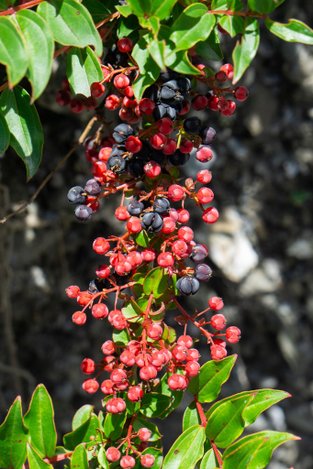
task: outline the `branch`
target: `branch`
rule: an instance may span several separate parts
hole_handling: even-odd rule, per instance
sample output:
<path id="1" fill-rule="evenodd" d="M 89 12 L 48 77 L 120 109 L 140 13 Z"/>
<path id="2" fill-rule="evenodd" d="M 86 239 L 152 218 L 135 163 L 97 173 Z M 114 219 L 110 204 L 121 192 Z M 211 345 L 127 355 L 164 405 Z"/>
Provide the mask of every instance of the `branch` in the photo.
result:
<path id="1" fill-rule="evenodd" d="M 60 160 L 52 171 L 48 174 L 28 201 L 23 203 L 22 205 L 1 219 L 0 220 L 0 224 L 4 224 L 11 218 L 18 214 L 24 212 L 30 204 L 34 202 L 34 201 L 49 182 L 53 176 L 64 164 L 76 150 L 84 141 L 87 136 L 91 130 L 94 124 L 98 120 L 95 115 L 88 123 L 80 136 L 78 140 L 65 156 Z"/>
<path id="2" fill-rule="evenodd" d="M 32 0 L 30 1 L 25 3 L 17 6 L 15 7 L 11 7 L 6 10 L 2 11 L 0 11 L 0 16 L 7 16 L 15 13 L 20 10 L 24 9 L 28 9 L 33 7 L 37 5 L 43 1 L 44 0 Z"/>

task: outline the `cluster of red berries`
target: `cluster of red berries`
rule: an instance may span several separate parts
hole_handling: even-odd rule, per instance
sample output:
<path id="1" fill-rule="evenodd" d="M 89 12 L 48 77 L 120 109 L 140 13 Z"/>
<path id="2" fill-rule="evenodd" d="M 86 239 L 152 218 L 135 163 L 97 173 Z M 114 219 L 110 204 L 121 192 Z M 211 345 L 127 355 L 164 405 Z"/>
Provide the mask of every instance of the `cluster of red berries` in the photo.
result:
<path id="1" fill-rule="evenodd" d="M 100 200 L 114 194 L 121 194 L 121 201 L 115 212 L 115 217 L 124 224 L 125 232 L 122 236 L 98 237 L 93 241 L 93 250 L 105 260 L 95 269 L 95 276 L 86 290 L 71 285 L 66 293 L 82 307 L 71 316 L 76 325 L 84 325 L 90 313 L 94 319 L 108 321 L 114 332 L 112 339 L 104 342 L 101 348 L 103 358 L 97 362 L 87 356 L 81 363 L 82 372 L 88 376 L 82 387 L 87 393 L 103 392 L 106 412 L 117 415 L 126 412 L 129 405 L 141 406 L 146 394 L 158 390 L 161 384 L 173 392 L 185 391 L 190 381 L 200 370 L 200 355 L 187 331 L 189 324 L 196 326 L 209 345 L 212 359 L 219 360 L 227 356 L 226 343 L 235 344 L 240 338 L 240 330 L 234 326 L 226 327 L 226 317 L 219 312 L 223 307 L 222 299 L 214 296 L 209 299 L 208 307 L 199 313 L 189 314 L 178 300 L 177 295 L 193 295 L 199 290 L 200 282 L 207 282 L 213 274 L 210 266 L 204 262 L 208 254 L 208 247 L 195 241 L 193 231 L 188 224 L 191 216 L 186 206 L 186 200 L 191 200 L 202 210 L 202 220 L 210 225 L 220 217 L 217 210 L 211 203 L 215 196 L 209 185 L 213 177 L 208 168 L 200 169 L 195 178 L 180 179 L 180 167 L 193 157 L 197 164 L 209 162 L 213 156 L 211 145 L 215 137 L 216 131 L 193 114 L 200 110 L 218 110 L 224 115 L 231 115 L 235 108 L 229 94 L 239 101 L 247 98 L 247 91 L 241 87 L 233 89 L 227 85 L 233 73 L 231 65 L 225 64 L 213 78 L 205 78 L 205 70 L 198 79 L 209 86 L 207 95 L 199 94 L 189 78 L 173 72 L 163 73 L 155 84 L 147 89 L 142 99 L 136 100 L 131 83 L 136 77 L 136 66 L 127 64 L 132 45 L 129 39 L 123 38 L 107 53 L 103 82 L 92 84 L 91 93 L 99 108 L 116 111 L 121 122 L 108 133 L 102 133 L 104 126 L 100 127 L 94 136 L 85 142 L 86 157 L 91 164 L 92 177 L 84 187 L 74 186 L 67 195 L 70 202 L 77 205 L 75 215 L 81 221 L 87 220 L 100 206 Z M 106 455 L 109 462 L 119 462 L 121 468 L 133 468 L 139 460 L 142 467 L 153 467 L 154 455 L 142 451 L 142 444 L 149 440 L 148 429 L 133 430 L 130 422 L 126 437 L 121 437 L 118 444 L 107 448 Z M 177 323 L 185 328 L 179 338 L 166 322 L 166 312 L 169 308 L 178 310 Z M 145 283 L 154 272 L 158 280 L 147 288 Z M 123 332 L 123 342 L 114 339 Z M 108 308 L 108 299 L 112 300 L 114 307 Z M 157 290 L 163 281 L 162 290 Z"/>

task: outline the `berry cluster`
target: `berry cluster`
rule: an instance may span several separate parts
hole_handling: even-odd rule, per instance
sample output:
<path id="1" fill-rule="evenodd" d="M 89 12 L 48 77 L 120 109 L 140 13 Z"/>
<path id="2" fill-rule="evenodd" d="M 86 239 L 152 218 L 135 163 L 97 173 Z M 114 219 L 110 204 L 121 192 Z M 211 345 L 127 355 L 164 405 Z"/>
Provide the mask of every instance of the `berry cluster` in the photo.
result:
<path id="1" fill-rule="evenodd" d="M 209 299 L 207 308 L 200 312 L 188 313 L 179 300 L 178 295 L 193 295 L 199 290 L 200 282 L 208 282 L 213 271 L 205 261 L 208 255 L 208 247 L 195 241 L 194 231 L 188 225 L 190 218 L 188 206 L 190 200 L 201 210 L 203 223 L 212 224 L 219 218 L 218 210 L 211 204 L 215 196 L 209 185 L 213 176 L 207 167 L 200 169 L 194 179 L 184 177 L 179 168 L 192 158 L 196 164 L 205 164 L 213 158 L 212 143 L 217 133 L 194 113 L 200 110 L 213 110 L 213 100 L 222 115 L 231 115 L 235 109 L 232 100 L 225 98 L 229 94 L 239 101 L 247 97 L 247 93 L 241 86 L 233 90 L 226 84 L 232 73 L 231 65 L 225 64 L 215 76 L 206 78 L 204 67 L 198 82 L 208 86 L 207 94 L 198 94 L 196 82 L 172 72 L 163 73 L 155 84 L 147 89 L 140 100 L 135 99 L 131 81 L 136 78 L 136 66 L 128 66 L 128 55 L 132 49 L 132 41 L 123 37 L 109 52 L 103 67 L 104 78 L 102 83 L 94 83 L 91 90 L 93 99 L 98 100 L 97 109 L 116 111 L 121 122 L 108 133 L 106 126 L 100 126 L 95 135 L 85 142 L 86 157 L 90 163 L 93 177 L 84 187 L 74 186 L 67 195 L 70 202 L 76 204 L 75 215 L 80 220 L 86 220 L 99 208 L 101 199 L 116 194 L 122 195 L 114 216 L 125 225 L 122 236 L 97 237 L 93 243 L 93 250 L 104 259 L 95 270 L 95 277 L 85 291 L 76 286 L 67 287 L 67 295 L 76 300 L 81 309 L 73 313 L 72 321 L 81 327 L 91 315 L 96 320 L 107 321 L 113 329 L 112 340 L 106 340 L 101 347 L 102 357 L 98 362 L 86 356 L 81 364 L 82 372 L 87 375 L 82 388 L 89 393 L 103 392 L 105 409 L 108 414 L 123 414 L 132 404 L 138 413 L 146 395 L 165 387 L 173 393 L 185 391 L 190 381 L 200 370 L 200 355 L 188 330 L 189 324 L 195 326 L 208 343 L 212 359 L 219 360 L 227 356 L 226 343 L 234 344 L 240 340 L 240 330 L 234 326 L 226 327 L 226 317 L 219 312 L 223 307 L 222 299 L 214 296 Z M 118 462 L 121 468 L 132 468 L 139 461 L 142 467 L 153 467 L 155 457 L 148 452 L 149 430 L 145 428 L 135 431 L 129 420 L 127 435 L 122 435 L 117 444 L 106 448 L 107 461 Z M 177 310 L 176 321 L 184 329 L 179 337 L 167 323 L 166 313 L 170 308 Z M 222 103 L 228 101 L 228 112 Z"/>

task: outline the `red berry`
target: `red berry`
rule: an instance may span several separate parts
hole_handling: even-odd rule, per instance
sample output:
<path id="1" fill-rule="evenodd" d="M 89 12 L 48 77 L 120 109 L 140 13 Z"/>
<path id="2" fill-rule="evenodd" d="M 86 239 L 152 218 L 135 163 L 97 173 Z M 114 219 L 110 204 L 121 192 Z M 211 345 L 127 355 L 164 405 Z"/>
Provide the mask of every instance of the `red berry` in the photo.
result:
<path id="1" fill-rule="evenodd" d="M 191 349 L 187 349 L 186 356 L 187 361 L 198 361 L 200 358 L 200 354 L 198 350 L 194 348 L 189 348 Z"/>
<path id="2" fill-rule="evenodd" d="M 133 45 L 133 44 L 130 38 L 125 37 L 120 39 L 117 42 L 117 46 L 118 50 L 122 53 L 129 53 L 132 51 Z"/>
<path id="3" fill-rule="evenodd" d="M 95 370 L 95 363 L 92 359 L 88 358 L 85 358 L 81 363 L 81 369 L 83 373 L 88 374 L 92 374 Z"/>
<path id="4" fill-rule="evenodd" d="M 126 86 L 122 91 L 122 92 L 126 97 L 130 98 L 134 96 L 134 92 L 132 87 L 129 85 L 130 86 Z"/>
<path id="5" fill-rule="evenodd" d="M 187 348 L 191 348 L 193 344 L 193 340 L 191 336 L 187 335 L 181 335 L 177 340 L 177 344 L 180 345 L 181 345 Z"/>
<path id="6" fill-rule="evenodd" d="M 85 313 L 81 311 L 76 311 L 72 316 L 72 320 L 75 324 L 80 326 L 85 324 L 86 323 L 87 317 Z"/>
<path id="7" fill-rule="evenodd" d="M 105 107 L 109 110 L 115 110 L 119 108 L 121 103 L 121 98 L 116 95 L 112 94 L 108 96 L 107 97 L 105 101 Z"/>
<path id="8" fill-rule="evenodd" d="M 149 141 L 151 145 L 153 148 L 158 150 L 162 149 L 165 144 L 167 141 L 167 137 L 163 134 L 159 132 L 150 137 Z"/>
<path id="9" fill-rule="evenodd" d="M 159 340 L 161 337 L 163 333 L 163 329 L 161 325 L 157 323 L 153 323 L 149 325 L 147 329 L 147 333 L 148 337 L 154 340 Z"/>
<path id="10" fill-rule="evenodd" d="M 208 302 L 209 305 L 212 310 L 217 311 L 221 310 L 224 306 L 224 302 L 223 302 L 222 298 L 214 296 L 209 299 Z"/>
<path id="11" fill-rule="evenodd" d="M 128 77 L 125 74 L 121 73 L 114 77 L 113 83 L 114 85 L 117 89 L 121 89 L 126 87 L 130 85 L 130 81 Z"/>
<path id="12" fill-rule="evenodd" d="M 200 203 L 205 205 L 206 204 L 210 203 L 214 198 L 214 194 L 212 190 L 210 188 L 206 187 L 201 187 L 197 193 L 197 197 Z"/>
<path id="13" fill-rule="evenodd" d="M 70 298 L 72 299 L 77 298 L 80 292 L 80 288 L 77 286 L 71 285 L 73 286 L 69 286 L 66 290 L 66 295 Z"/>
<path id="14" fill-rule="evenodd" d="M 178 231 L 178 238 L 183 240 L 188 243 L 193 240 L 194 236 L 194 232 L 193 231 L 190 227 L 186 226 L 182 226 Z"/>
<path id="15" fill-rule="evenodd" d="M 144 393 L 141 387 L 137 385 L 138 386 L 133 386 L 129 387 L 127 394 L 128 399 L 133 402 L 136 402 L 143 398 Z"/>
<path id="16" fill-rule="evenodd" d="M 139 108 L 141 113 L 148 115 L 150 115 L 152 114 L 155 107 L 155 103 L 151 100 L 147 98 L 142 98 L 139 103 Z"/>
<path id="17" fill-rule="evenodd" d="M 101 347 L 101 350 L 104 355 L 111 355 L 115 353 L 115 346 L 112 340 L 108 340 L 104 342 Z"/>
<path id="18" fill-rule="evenodd" d="M 224 72 L 229 80 L 231 80 L 233 78 L 233 74 L 234 70 L 232 64 L 227 63 L 220 67 L 220 71 Z"/>
<path id="19" fill-rule="evenodd" d="M 206 162 L 210 161 L 213 157 L 213 152 L 211 148 L 207 146 L 203 146 L 199 148 L 199 149 L 196 153 L 196 159 L 201 162 Z"/>
<path id="20" fill-rule="evenodd" d="M 218 111 L 219 107 L 219 98 L 216 96 L 210 96 L 208 102 L 208 108 L 213 111 Z"/>
<path id="21" fill-rule="evenodd" d="M 231 326 L 226 329 L 226 338 L 229 343 L 236 343 L 240 340 L 241 334 L 241 333 L 240 329 L 235 326 Z"/>
<path id="22" fill-rule="evenodd" d="M 106 403 L 106 408 L 107 412 L 114 414 L 120 413 L 124 411 L 126 409 L 126 405 L 125 401 L 121 398 L 110 398 Z"/>
<path id="23" fill-rule="evenodd" d="M 207 107 L 208 103 L 208 99 L 206 96 L 200 95 L 198 95 L 193 99 L 192 104 L 193 109 L 198 110 L 196 111 L 203 110 Z"/>
<path id="24" fill-rule="evenodd" d="M 162 118 L 156 122 L 157 127 L 159 131 L 160 132 L 165 135 L 166 135 L 170 134 L 173 130 L 173 122 L 171 119 L 167 118 Z"/>
<path id="25" fill-rule="evenodd" d="M 202 220 L 206 223 L 210 224 L 214 223 L 218 220 L 219 216 L 219 214 L 218 210 L 214 207 L 210 207 L 203 211 Z"/>
<path id="26" fill-rule="evenodd" d="M 159 266 L 164 267 L 170 267 L 174 265 L 174 260 L 173 255 L 169 252 L 164 252 L 160 254 L 159 255 L 157 258 L 157 262 Z"/>
<path id="27" fill-rule="evenodd" d="M 120 461 L 120 467 L 124 469 L 131 469 L 135 466 L 136 462 L 134 458 L 132 456 L 126 455 L 122 457 Z"/>
<path id="28" fill-rule="evenodd" d="M 133 366 L 135 363 L 136 362 L 134 354 L 128 350 L 124 350 L 119 357 L 121 362 L 127 366 Z"/>
<path id="29" fill-rule="evenodd" d="M 200 170 L 197 174 L 197 181 L 203 184 L 207 184 L 211 182 L 212 178 L 212 174 L 210 170 L 204 169 L 205 170 Z"/>
<path id="30" fill-rule="evenodd" d="M 179 148 L 180 152 L 184 154 L 189 153 L 191 152 L 193 148 L 193 144 L 190 140 L 184 139 L 183 139 L 181 143 Z"/>
<path id="31" fill-rule="evenodd" d="M 222 330 L 225 328 L 226 324 L 226 320 L 224 315 L 222 314 L 216 314 L 211 317 L 210 323 L 213 328 L 217 330 Z"/>
<path id="32" fill-rule="evenodd" d="M 156 257 L 156 256 L 155 252 L 151 249 L 146 249 L 144 250 L 143 250 L 141 254 L 142 254 L 143 261 L 148 262 L 152 262 Z"/>
<path id="33" fill-rule="evenodd" d="M 187 360 L 187 355 L 188 351 L 187 347 L 186 347 L 182 345 L 177 345 L 173 348 L 172 353 L 173 356 L 177 362 L 183 362 Z"/>
<path id="34" fill-rule="evenodd" d="M 168 234 L 174 232 L 176 228 L 176 224 L 174 220 L 170 217 L 164 217 L 163 220 L 163 225 L 161 231 L 163 233 Z"/>
<path id="35" fill-rule="evenodd" d="M 225 72 L 224 71 L 220 71 L 215 74 L 215 79 L 221 82 L 223 82 L 227 81 L 227 76 Z"/>
<path id="36" fill-rule="evenodd" d="M 105 238 L 99 237 L 95 239 L 92 246 L 94 251 L 98 254 L 104 255 L 105 254 L 110 250 L 110 245 L 108 241 Z"/>
<path id="37" fill-rule="evenodd" d="M 92 316 L 97 319 L 103 319 L 107 317 L 109 312 L 108 308 L 106 305 L 102 303 L 97 303 L 99 304 L 94 304 L 91 311 L 92 312 Z"/>
<path id="38" fill-rule="evenodd" d="M 181 200 L 184 198 L 185 194 L 184 188 L 179 185 L 175 184 L 172 185 L 168 187 L 168 197 L 171 201 L 176 202 Z"/>
<path id="39" fill-rule="evenodd" d="M 172 245 L 172 252 L 179 258 L 184 258 L 189 257 L 189 249 L 187 244 L 183 239 L 179 239 L 179 240 L 174 241 Z"/>
<path id="40" fill-rule="evenodd" d="M 139 372 L 140 378 L 145 381 L 147 381 L 156 378 L 157 374 L 157 369 L 152 365 L 148 365 L 142 367 Z"/>
<path id="41" fill-rule="evenodd" d="M 107 458 L 109 462 L 116 462 L 120 459 L 121 455 L 121 454 L 118 448 L 113 447 L 109 447 L 106 451 L 106 458 Z"/>
<path id="42" fill-rule="evenodd" d="M 190 214 L 188 210 L 182 208 L 177 210 L 178 216 L 178 222 L 181 223 L 186 223 L 188 222 L 190 218 Z"/>
<path id="43" fill-rule="evenodd" d="M 118 330 L 122 330 L 126 328 L 127 326 L 127 321 L 125 317 L 121 311 L 119 310 L 113 310 L 109 313 L 108 318 L 108 320 L 112 326 Z"/>
<path id="44" fill-rule="evenodd" d="M 108 278 L 111 274 L 111 270 L 109 266 L 105 265 L 102 265 L 97 268 L 96 273 L 97 277 L 104 279 L 104 278 Z"/>
<path id="45" fill-rule="evenodd" d="M 185 368 L 186 375 L 190 378 L 198 375 L 200 370 L 200 366 L 198 362 L 194 361 L 188 361 Z"/>
<path id="46" fill-rule="evenodd" d="M 99 388 L 99 383 L 94 379 L 88 379 L 84 381 L 82 385 L 83 390 L 90 394 L 92 394 L 96 393 Z"/>
<path id="47" fill-rule="evenodd" d="M 101 96 L 105 93 L 105 87 L 102 83 L 98 82 L 93 82 L 91 86 L 91 96 L 95 98 L 99 98 Z"/>
<path id="48" fill-rule="evenodd" d="M 139 153 L 142 148 L 142 143 L 138 137 L 134 136 L 129 136 L 126 140 L 125 142 L 125 146 L 128 151 L 132 153 Z"/>
<path id="49" fill-rule="evenodd" d="M 115 384 L 119 384 L 126 380 L 127 379 L 127 375 L 126 371 L 119 368 L 117 368 L 112 371 L 110 375 L 110 380 Z"/>
<path id="50" fill-rule="evenodd" d="M 176 391 L 182 390 L 182 391 L 186 389 L 188 385 L 188 381 L 186 377 L 184 375 L 176 374 L 172 374 L 168 379 L 168 385 L 171 390 Z"/>
<path id="51" fill-rule="evenodd" d="M 138 217 L 132 216 L 127 222 L 126 226 L 128 231 L 131 233 L 139 233 L 142 229 L 141 221 Z"/>
<path id="52" fill-rule="evenodd" d="M 87 291 L 80 291 L 77 297 L 77 302 L 82 306 L 86 306 L 92 299 L 92 294 Z"/>
<path id="53" fill-rule="evenodd" d="M 152 435 L 152 431 L 145 427 L 143 427 L 139 429 L 137 433 L 138 438 L 143 442 L 148 442 Z"/>
<path id="54" fill-rule="evenodd" d="M 236 88 L 234 92 L 234 95 L 237 100 L 242 102 L 246 100 L 249 94 L 248 90 L 247 88 L 243 86 L 240 86 Z"/>
<path id="55" fill-rule="evenodd" d="M 162 150 L 165 155 L 169 155 L 173 154 L 176 150 L 177 146 L 177 144 L 176 140 L 172 139 L 173 138 L 168 138 L 166 143 L 164 145 Z"/>
<path id="56" fill-rule="evenodd" d="M 142 466 L 143 467 L 147 468 L 151 468 L 154 464 L 155 460 L 155 458 L 153 455 L 146 453 L 140 457 L 140 462 Z"/>
<path id="57" fill-rule="evenodd" d="M 117 207 L 117 208 L 115 211 L 115 216 L 118 220 L 123 221 L 125 221 L 129 219 L 130 217 L 130 215 L 125 206 L 119 206 L 121 207 Z"/>
<path id="58" fill-rule="evenodd" d="M 226 357 L 227 355 L 227 351 L 223 346 L 214 344 L 215 345 L 211 345 L 210 350 L 212 359 L 215 360 L 219 360 Z"/>
<path id="59" fill-rule="evenodd" d="M 160 175 L 161 171 L 161 166 L 157 163 L 154 161 L 150 161 L 144 165 L 144 171 L 147 177 L 151 178 L 155 178 Z"/>

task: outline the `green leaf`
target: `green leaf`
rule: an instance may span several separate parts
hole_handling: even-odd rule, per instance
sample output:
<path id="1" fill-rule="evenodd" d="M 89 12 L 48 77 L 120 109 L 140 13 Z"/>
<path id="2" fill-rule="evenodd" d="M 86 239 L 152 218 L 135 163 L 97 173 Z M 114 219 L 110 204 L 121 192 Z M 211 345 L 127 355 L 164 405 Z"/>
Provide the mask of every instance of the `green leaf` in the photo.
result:
<path id="1" fill-rule="evenodd" d="M 200 42 L 195 46 L 197 55 L 209 61 L 218 61 L 223 59 L 223 53 L 220 46 L 220 41 L 219 37 L 218 32 L 214 29 L 206 41 Z"/>
<path id="2" fill-rule="evenodd" d="M 183 432 L 189 428 L 195 425 L 199 425 L 201 422 L 196 406 L 195 402 L 193 400 L 186 408 L 184 413 L 183 418 L 182 426 Z"/>
<path id="3" fill-rule="evenodd" d="M 204 40 L 209 37 L 215 24 L 215 16 L 208 13 L 208 10 L 206 6 L 200 3 L 195 3 L 184 9 L 184 10 L 171 27 L 171 33 L 170 38 L 175 44 L 175 52 L 182 50 L 188 50 L 198 42 Z"/>
<path id="4" fill-rule="evenodd" d="M 150 54 L 156 63 L 163 71 L 166 70 L 165 59 L 165 45 L 164 41 L 160 41 L 156 39 L 154 39 L 148 43 L 148 49 Z"/>
<path id="5" fill-rule="evenodd" d="M 92 17 L 95 22 L 99 22 L 103 20 L 107 17 L 109 16 L 116 11 L 115 8 L 115 4 L 114 0 L 107 0 L 103 1 L 97 0 L 82 0 L 84 5 L 88 10 Z"/>
<path id="6" fill-rule="evenodd" d="M 139 17 L 144 16 L 150 16 L 151 12 L 151 8 L 152 6 L 153 0 L 128 0 L 128 4 L 131 8 L 132 12 L 137 16 Z"/>
<path id="7" fill-rule="evenodd" d="M 166 57 L 166 65 L 173 70 L 179 73 L 187 74 L 192 75 L 199 75 L 200 73 L 198 69 L 190 62 L 187 51 L 180 51 L 176 53 L 175 52 L 171 52 L 171 54 Z"/>
<path id="8" fill-rule="evenodd" d="M 213 449 L 209 449 L 205 454 L 202 460 L 201 459 L 200 469 L 215 469 L 218 467 L 218 463 L 216 460 L 216 458 Z M 222 460 L 222 455 L 221 458 Z"/>
<path id="9" fill-rule="evenodd" d="M 104 425 L 104 432 L 106 437 L 113 441 L 118 439 L 121 435 L 123 431 L 125 422 L 126 420 L 127 414 L 128 413 L 124 412 L 120 414 L 115 414 L 107 413 L 105 418 Z"/>
<path id="10" fill-rule="evenodd" d="M 72 430 L 74 431 L 84 423 L 89 420 L 91 416 L 94 409 L 95 408 L 91 405 L 87 404 L 78 409 L 74 415 L 73 419 L 72 420 Z"/>
<path id="11" fill-rule="evenodd" d="M 136 243 L 137 244 L 142 247 L 146 248 L 149 247 L 150 243 L 150 238 L 148 234 L 145 230 L 142 230 L 142 231 L 134 235 L 133 236 L 134 239 Z"/>
<path id="12" fill-rule="evenodd" d="M 164 413 L 164 418 L 171 414 L 179 405 L 182 399 L 183 395 L 183 391 L 174 391 L 170 389 L 167 382 L 169 374 L 167 373 L 162 376 L 159 385 L 154 389 L 158 392 L 163 395 L 164 395 L 168 396 L 172 398 L 171 406 Z"/>
<path id="13" fill-rule="evenodd" d="M 219 23 L 222 28 L 232 37 L 234 37 L 238 34 L 240 34 L 244 32 L 244 30 L 245 22 L 243 17 L 225 15 L 220 18 Z"/>
<path id="14" fill-rule="evenodd" d="M 48 23 L 51 29 L 53 35 L 56 42 L 66 46 L 74 46 L 79 47 L 94 46 L 98 57 L 102 54 L 103 47 L 101 38 L 96 28 L 89 12 L 82 4 L 75 0 L 52 0 L 48 2 L 44 1 L 38 5 L 37 11 Z"/>
<path id="15" fill-rule="evenodd" d="M 0 156 L 4 154 L 4 153 L 8 147 L 10 142 L 10 133 L 5 119 L 4 118 L 0 112 Z"/>
<path id="16" fill-rule="evenodd" d="M 24 463 L 26 455 L 27 430 L 23 424 L 21 400 L 20 396 L 18 396 L 10 408 L 6 417 L 0 428 L 0 468 L 21 469 Z"/>
<path id="17" fill-rule="evenodd" d="M 204 452 L 203 448 L 205 440 L 205 431 L 203 427 L 199 425 L 194 425 L 182 433 L 169 450 L 164 460 L 163 469 L 193 469 L 198 461 L 202 458 Z"/>
<path id="18" fill-rule="evenodd" d="M 165 19 L 166 18 L 170 15 L 171 11 L 176 3 L 178 1 L 176 0 L 152 0 L 151 14 L 156 16 L 161 20 Z"/>
<path id="19" fill-rule="evenodd" d="M 98 454 L 97 458 L 101 468 L 105 469 L 109 469 L 109 462 L 107 461 L 105 448 L 102 446 L 99 451 Z"/>
<path id="20" fill-rule="evenodd" d="M 143 287 L 144 293 L 147 295 L 154 294 L 154 298 L 158 298 L 163 295 L 167 287 L 167 283 L 168 277 L 165 273 L 163 268 L 159 267 L 156 267 L 149 272 L 146 276 L 144 280 Z"/>
<path id="21" fill-rule="evenodd" d="M 132 301 L 126 305 L 128 306 L 122 308 L 122 312 L 123 314 L 126 318 L 128 322 L 136 323 L 138 322 L 142 322 L 143 320 L 142 314 L 140 308 L 134 300 L 130 300 Z"/>
<path id="22" fill-rule="evenodd" d="M 117 34 L 118 38 L 126 37 L 133 33 L 134 31 L 138 30 L 139 25 L 138 24 L 138 20 L 136 16 L 132 15 L 126 18 L 120 18 L 117 28 Z"/>
<path id="23" fill-rule="evenodd" d="M 89 468 L 87 456 L 87 453 L 84 445 L 81 444 L 76 447 L 71 457 L 71 463 L 70 465 L 71 469 L 87 469 Z"/>
<path id="24" fill-rule="evenodd" d="M 52 465 L 45 462 L 39 455 L 31 446 L 27 445 L 27 457 L 29 465 L 29 469 L 53 469 Z"/>
<path id="25" fill-rule="evenodd" d="M 153 442 L 161 439 L 161 435 L 159 431 L 157 426 L 149 420 L 146 419 L 142 416 L 138 415 L 134 421 L 133 426 L 134 429 L 137 433 L 140 428 L 147 428 L 152 432 L 149 441 Z"/>
<path id="26" fill-rule="evenodd" d="M 206 414 L 207 420 L 206 434 L 209 439 L 214 441 L 217 446 L 221 448 L 225 448 L 230 445 L 233 441 L 239 437 L 247 426 L 254 422 L 261 413 L 276 403 L 289 396 L 289 394 L 283 391 L 268 389 L 262 389 L 260 390 L 246 391 L 226 398 L 215 403 Z"/>
<path id="27" fill-rule="evenodd" d="M 134 93 L 137 99 L 141 98 L 146 88 L 155 82 L 159 76 L 160 72 L 160 66 L 156 64 L 156 63 L 150 54 L 147 48 L 147 41 L 145 37 L 142 37 L 135 45 L 132 52 L 132 56 L 137 63 L 140 70 L 140 74 L 136 81 L 133 83 L 133 87 Z"/>
<path id="28" fill-rule="evenodd" d="M 192 394 L 197 395 L 199 402 L 203 403 L 206 402 L 210 402 L 216 399 L 220 392 L 222 384 L 227 381 L 237 358 L 236 354 L 230 356 L 218 361 L 211 360 L 204 364 L 200 369 L 200 373 L 194 378 L 190 382 L 188 389 Z"/>
<path id="29" fill-rule="evenodd" d="M 247 436 L 239 440 L 227 448 L 223 454 L 223 469 L 232 469 L 241 467 L 247 469 L 263 469 L 267 466 L 275 449 L 282 444 L 290 440 L 297 440 L 297 437 L 289 433 L 269 431 L 262 431 L 264 432 L 255 433 Z"/>
<path id="30" fill-rule="evenodd" d="M 129 334 L 128 333 L 126 329 L 120 331 L 115 329 L 114 330 L 112 336 L 112 338 L 115 344 L 118 345 L 127 345 L 130 340 Z"/>
<path id="31" fill-rule="evenodd" d="M 27 413 L 26 413 L 24 418 L 25 424 L 29 431 L 30 441 L 31 445 L 36 448 L 37 452 L 43 457 L 49 457 L 54 455 L 57 441 L 57 436 L 54 419 L 54 411 L 52 401 L 50 395 L 43 384 L 37 386 L 32 396 Z"/>
<path id="32" fill-rule="evenodd" d="M 116 9 L 122 16 L 126 18 L 132 14 L 132 10 L 129 4 L 124 4 L 126 5 L 116 5 Z"/>
<path id="33" fill-rule="evenodd" d="M 32 99 L 35 100 L 40 96 L 46 87 L 50 77 L 52 69 L 54 50 L 54 42 L 52 34 L 48 25 L 42 17 L 33 11 L 24 9 L 16 13 L 16 18 L 25 40 L 25 44 L 29 60 L 28 73 L 28 77 L 32 86 Z"/>
<path id="34" fill-rule="evenodd" d="M 270 13 L 274 10 L 281 4 L 286 0 L 248 0 L 248 7 L 253 11 L 260 13 Z"/>
<path id="35" fill-rule="evenodd" d="M 167 411 L 171 405 L 173 400 L 170 396 L 163 395 L 158 393 L 146 393 L 142 400 L 140 412 L 147 417 L 152 418 L 165 418 Z"/>
<path id="36" fill-rule="evenodd" d="M 232 55 L 233 59 L 234 67 L 234 75 L 233 82 L 234 84 L 238 82 L 252 61 L 255 56 L 259 46 L 260 39 L 259 26 L 259 22 L 255 19 L 247 18 L 245 31 L 240 41 L 238 41 Z"/>
<path id="37" fill-rule="evenodd" d="M 25 75 L 28 67 L 28 57 L 22 37 L 9 17 L 0 16 L 0 64 L 5 65 L 7 73 L 9 85 L 11 87 L 15 86 Z"/>
<path id="38" fill-rule="evenodd" d="M 93 439 L 93 443 L 99 439 L 97 430 L 99 426 L 98 418 L 94 414 L 89 419 L 80 426 L 73 431 L 64 435 L 63 439 L 65 448 L 69 450 L 74 450 L 77 445 L 83 442 L 90 443 L 91 441 L 91 436 Z"/>
<path id="39" fill-rule="evenodd" d="M 87 97 L 91 96 L 90 89 L 92 83 L 101 81 L 103 79 L 103 75 L 100 64 L 93 50 L 89 47 L 85 48 L 86 49 L 73 48 L 68 52 L 66 62 L 66 74 L 72 90 L 74 94 L 81 94 Z"/>
<path id="40" fill-rule="evenodd" d="M 265 21 L 265 25 L 269 31 L 283 40 L 289 42 L 297 42 L 309 45 L 313 45 L 313 30 L 308 26 L 302 22 L 298 20 L 294 19 L 289 19 L 288 23 L 281 23 L 270 20 L 268 17 Z"/>
<path id="41" fill-rule="evenodd" d="M 11 91 L 7 89 L 0 95 L 0 109 L 6 122 L 11 135 L 10 144 L 25 163 L 28 178 L 32 177 L 36 172 L 40 164 L 41 160 L 44 140 L 42 126 L 35 106 L 30 104 L 30 95 L 22 88 L 17 86 Z"/>

